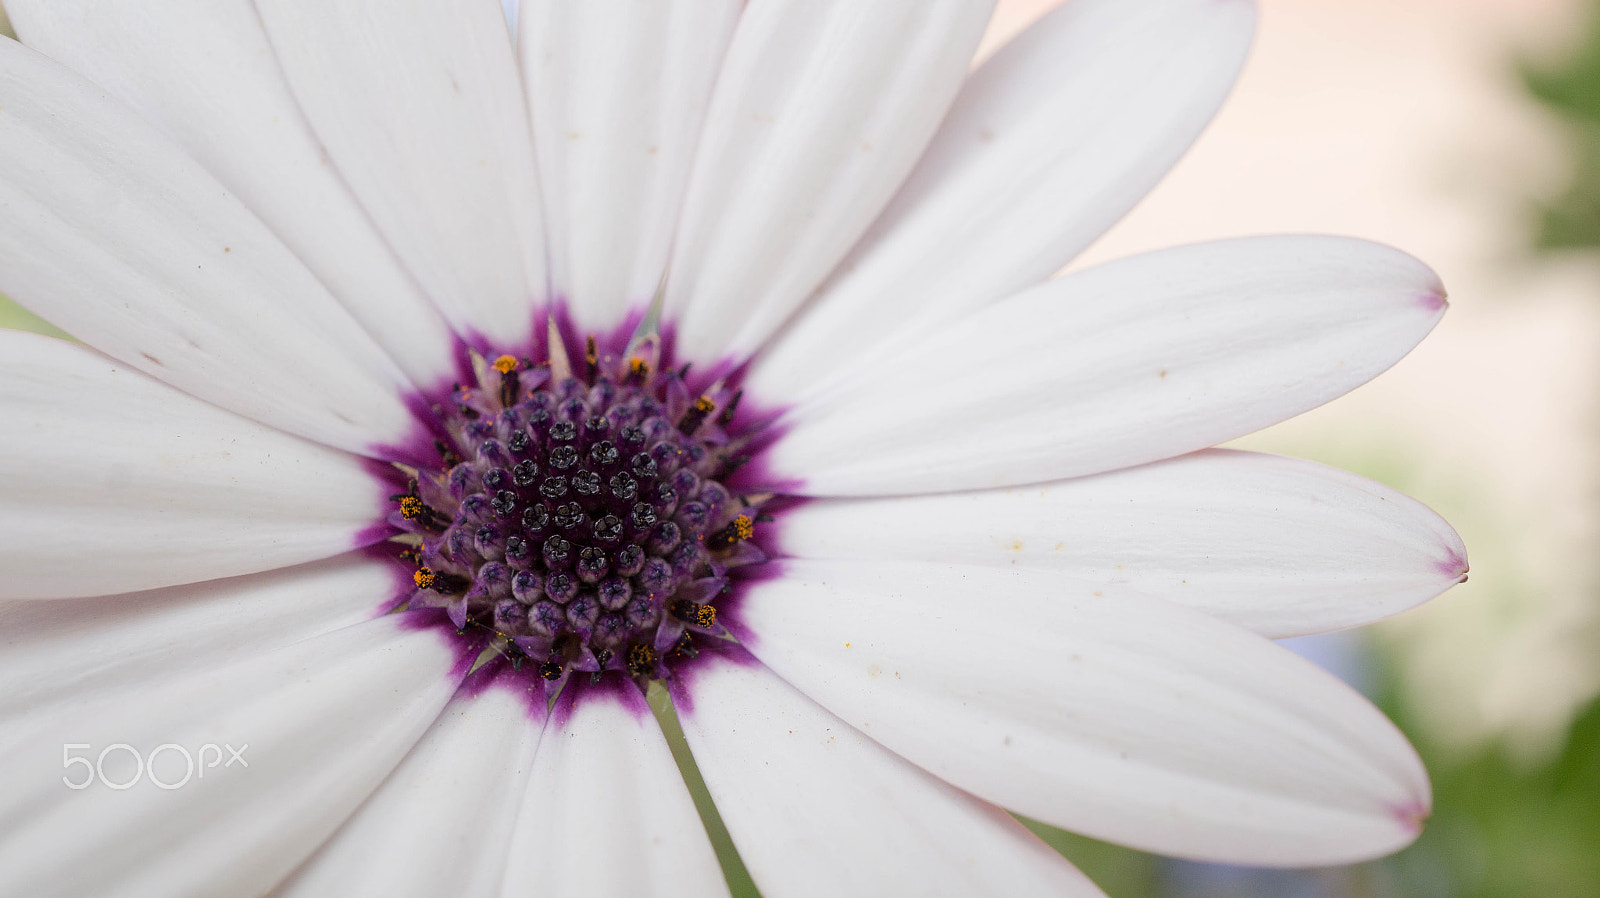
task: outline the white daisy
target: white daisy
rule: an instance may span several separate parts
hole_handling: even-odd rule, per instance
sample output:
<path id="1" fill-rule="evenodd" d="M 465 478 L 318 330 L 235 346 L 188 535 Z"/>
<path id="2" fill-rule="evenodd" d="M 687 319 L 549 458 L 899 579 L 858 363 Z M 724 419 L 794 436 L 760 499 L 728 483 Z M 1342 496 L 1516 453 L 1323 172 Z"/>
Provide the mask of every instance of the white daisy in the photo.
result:
<path id="1" fill-rule="evenodd" d="M 1205 448 L 1326 402 L 1392 365 L 1439 320 L 1444 292 L 1428 268 L 1396 250 L 1340 237 L 1253 238 L 1190 246 L 1047 279 L 1136 202 L 1192 141 L 1232 85 L 1254 26 L 1247 0 L 1071 0 L 966 77 L 992 4 L 986 0 L 527 3 L 514 48 L 495 0 L 7 0 L 23 45 L 0 45 L 0 289 L 88 344 L 0 333 L 0 832 L 2 891 L 33 895 L 708 895 L 727 886 L 641 685 L 662 682 L 743 861 L 766 896 L 1099 893 L 1000 808 L 1157 853 L 1247 864 L 1332 865 L 1390 853 L 1413 839 L 1431 803 L 1426 775 L 1402 735 L 1361 697 L 1267 639 L 1355 626 L 1420 603 L 1465 575 L 1465 550 L 1443 520 L 1387 488 L 1305 462 Z"/>

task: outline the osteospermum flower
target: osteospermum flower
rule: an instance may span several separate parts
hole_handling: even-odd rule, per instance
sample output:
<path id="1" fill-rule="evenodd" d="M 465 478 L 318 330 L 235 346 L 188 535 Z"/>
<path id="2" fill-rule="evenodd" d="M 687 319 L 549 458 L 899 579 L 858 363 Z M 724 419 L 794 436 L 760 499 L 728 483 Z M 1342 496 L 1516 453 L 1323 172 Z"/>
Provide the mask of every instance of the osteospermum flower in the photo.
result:
<path id="1" fill-rule="evenodd" d="M 17 895 L 716 894 L 727 886 L 643 689 L 661 683 L 742 859 L 765 895 L 1096 894 L 1093 885 L 1000 809 L 1168 855 L 1250 864 L 1319 865 L 1375 857 L 1409 843 L 1430 807 L 1427 777 L 1401 734 L 1358 695 L 1267 639 L 1358 625 L 1416 605 L 1464 576 L 1464 549 L 1436 515 L 1381 486 L 1306 462 L 1205 448 L 1313 407 L 1369 379 L 1407 352 L 1443 314 L 1443 289 L 1417 260 L 1369 242 L 1325 237 L 1244 238 L 1153 253 L 1046 280 L 1141 197 L 1192 140 L 1232 85 L 1254 25 L 1245 0 L 1071 0 L 966 77 L 991 4 L 982 0 L 528 3 L 513 46 L 494 0 L 7 1 L 25 46 L 0 45 L 0 289 L 88 344 L 0 333 L 0 628 L 0 882 Z"/>

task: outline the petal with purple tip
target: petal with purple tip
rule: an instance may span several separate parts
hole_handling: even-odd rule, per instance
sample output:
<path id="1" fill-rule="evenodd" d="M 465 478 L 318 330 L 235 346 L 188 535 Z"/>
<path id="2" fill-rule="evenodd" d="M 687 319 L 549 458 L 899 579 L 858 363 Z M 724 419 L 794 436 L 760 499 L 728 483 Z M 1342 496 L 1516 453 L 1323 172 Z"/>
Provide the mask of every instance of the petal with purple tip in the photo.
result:
<path id="1" fill-rule="evenodd" d="M 911 338 L 1050 277 L 1137 203 L 1193 142 L 1223 101 L 1243 64 L 1256 20 L 1250 0 L 1071 0 L 1001 49 L 968 80 L 921 161 L 894 199 L 791 327 L 756 359 L 747 383 L 765 396 L 804 398 L 873 350 Z"/>
<path id="2" fill-rule="evenodd" d="M 1043 482 L 1119 469 L 1201 449 L 1254 431 L 1325 403 L 1383 372 L 1411 350 L 1441 318 L 1438 276 L 1411 256 L 1380 244 L 1338 237 L 1278 236 L 1224 240 L 1157 251 L 1111 262 L 1035 287 L 881 356 L 789 414 L 788 431 L 766 456 L 775 474 L 804 480 L 797 492 L 812 496 L 885 495 L 988 488 Z"/>
<path id="3" fill-rule="evenodd" d="M 1190 609 L 1127 592 L 1110 597 L 1046 571 L 924 563 L 789 561 L 780 579 L 752 586 L 737 611 L 742 640 L 761 661 L 814 700 L 898 754 L 969 792 L 1028 816 L 1094 837 L 1174 856 L 1248 865 L 1307 866 L 1349 863 L 1392 853 L 1413 840 L 1432 797 L 1426 773 L 1404 736 L 1370 703 L 1328 674 L 1269 641 Z"/>
<path id="4" fill-rule="evenodd" d="M 1113 594 L 1125 588 L 1190 606 L 1275 639 L 1363 625 L 1418 605 L 1460 581 L 1466 570 L 1465 549 L 1458 535 L 1436 513 L 1398 492 L 1347 472 L 1300 460 L 1228 450 L 1208 450 L 1175 459 L 1084 478 L 1006 489 L 905 497 L 823 500 L 802 504 L 784 515 L 780 528 L 783 551 L 803 558 L 930 561 L 1050 570 Z"/>

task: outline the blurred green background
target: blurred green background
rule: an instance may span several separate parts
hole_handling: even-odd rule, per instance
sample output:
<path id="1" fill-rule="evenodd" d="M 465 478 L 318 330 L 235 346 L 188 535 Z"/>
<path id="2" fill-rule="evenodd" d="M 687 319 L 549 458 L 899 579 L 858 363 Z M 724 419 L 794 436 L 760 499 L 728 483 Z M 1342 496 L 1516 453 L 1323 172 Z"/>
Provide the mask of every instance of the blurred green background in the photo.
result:
<path id="1" fill-rule="evenodd" d="M 1170 861 L 1037 826 L 1039 834 L 1085 869 L 1114 898 L 1181 895 L 1310 898 L 1561 898 L 1600 895 L 1600 596 L 1596 591 L 1597 444 L 1594 427 L 1600 336 L 1600 3 L 1587 0 L 1262 0 L 1262 27 L 1255 55 L 1230 106 L 1165 185 L 1090 253 L 1090 261 L 1169 243 L 1258 231 L 1338 231 L 1370 236 L 1412 250 L 1440 269 L 1452 291 L 1453 312 L 1424 348 L 1389 375 L 1334 405 L 1239 443 L 1332 463 L 1392 485 L 1434 506 L 1464 534 L 1474 562 L 1472 581 L 1427 608 L 1365 631 L 1297 641 L 1293 646 L 1366 690 L 1410 736 L 1433 775 L 1435 814 L 1416 845 L 1388 859 L 1352 867 L 1305 871 L 1258 871 Z M 995 35 L 1015 31 L 1054 0 L 1003 0 Z M 0 326 L 60 333 L 0 297 Z M 755 894 L 722 832 L 712 827 L 739 895 Z"/>

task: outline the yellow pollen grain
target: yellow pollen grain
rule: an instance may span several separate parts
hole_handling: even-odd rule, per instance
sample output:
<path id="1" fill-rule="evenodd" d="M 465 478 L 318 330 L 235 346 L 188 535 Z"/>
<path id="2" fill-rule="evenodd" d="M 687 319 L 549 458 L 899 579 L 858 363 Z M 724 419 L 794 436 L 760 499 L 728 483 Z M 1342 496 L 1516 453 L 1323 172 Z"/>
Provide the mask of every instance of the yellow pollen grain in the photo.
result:
<path id="1" fill-rule="evenodd" d="M 714 409 L 715 405 L 709 397 L 705 396 L 700 396 L 695 403 L 695 409 L 703 413 L 708 413 Z"/>
<path id="2" fill-rule="evenodd" d="M 417 518 L 422 514 L 424 506 L 420 498 L 413 496 L 405 496 L 400 501 L 400 510 L 403 517 L 408 520 Z"/>
<path id="3" fill-rule="evenodd" d="M 510 355 L 500 355 L 493 363 L 493 368 L 502 374 L 507 374 L 515 370 L 518 364 L 516 359 Z"/>
<path id="4" fill-rule="evenodd" d="M 435 574 L 428 567 L 421 567 L 414 574 L 414 582 L 417 588 L 424 589 L 431 587 L 435 580 Z"/>
<path id="5" fill-rule="evenodd" d="M 740 514 L 733 521 L 734 534 L 740 541 L 750 539 L 753 535 L 753 522 L 749 516 Z"/>
<path id="6" fill-rule="evenodd" d="M 652 647 L 642 644 L 637 644 L 629 650 L 628 659 L 629 665 L 636 670 L 649 667 L 655 663 L 657 659 L 656 653 Z"/>

